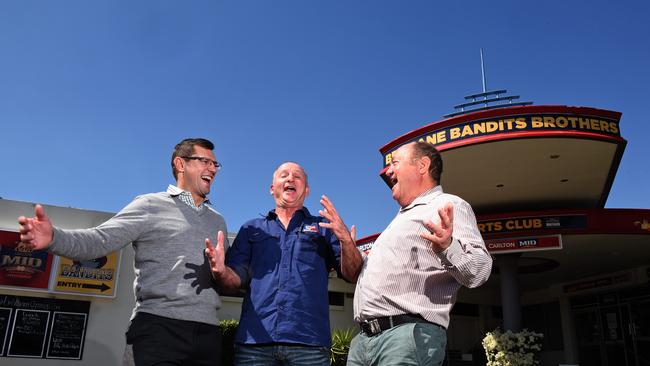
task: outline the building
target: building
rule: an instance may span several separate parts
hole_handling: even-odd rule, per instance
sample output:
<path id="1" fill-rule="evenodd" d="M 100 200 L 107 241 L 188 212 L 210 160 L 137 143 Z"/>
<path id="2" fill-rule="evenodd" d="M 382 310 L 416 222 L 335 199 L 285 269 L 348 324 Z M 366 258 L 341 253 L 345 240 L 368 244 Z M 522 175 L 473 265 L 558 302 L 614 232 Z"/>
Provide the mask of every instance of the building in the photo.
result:
<path id="1" fill-rule="evenodd" d="M 475 290 L 462 289 L 451 315 L 447 365 L 480 365 L 482 335 L 498 326 L 515 331 L 526 327 L 545 334 L 542 364 L 618 365 L 631 366 L 650 365 L 650 209 L 614 209 L 604 208 L 626 145 L 619 126 L 621 113 L 593 108 L 560 106 L 533 106 L 526 102 L 495 107 L 491 101 L 497 99 L 510 102 L 515 98 L 502 95 L 505 91 L 475 94 L 459 108 L 484 105 L 481 109 L 457 113 L 396 138 L 380 149 L 383 167 L 389 165 L 392 151 L 410 141 L 422 140 L 437 146 L 445 161 L 442 182 L 445 191 L 462 196 L 474 207 L 479 225 L 496 264 L 489 283 Z M 124 335 L 133 306 L 133 251 L 129 246 L 99 262 L 77 263 L 53 255 L 22 253 L 17 242 L 17 216 L 33 216 L 34 203 L 0 199 L 0 364 L 23 365 L 69 365 L 73 359 L 95 366 L 120 364 L 124 345 Z M 335 277 L 330 278 L 330 312 L 332 328 L 353 328 L 352 313 L 353 286 Z M 55 224 L 64 228 L 94 227 L 111 217 L 112 213 L 51 206 L 44 207 Z M 242 299 L 224 296 L 221 319 L 238 319 Z M 358 240 L 360 248 L 369 249 L 377 234 Z"/>
<path id="2" fill-rule="evenodd" d="M 122 363 L 126 331 L 134 304 L 133 286 L 134 276 L 132 247 L 128 246 L 103 258 L 92 261 L 76 262 L 44 252 L 25 251 L 20 249 L 17 218 L 22 215 L 32 217 L 35 203 L 0 199 L 0 365 L 10 364 L 14 366 L 33 365 L 68 365 L 72 364 L 102 366 L 114 366 Z M 94 227 L 112 217 L 114 213 L 44 205 L 50 219 L 59 227 L 69 229 Z M 352 294 L 355 287 L 333 276 L 330 280 L 331 319 L 333 328 L 346 328 L 352 326 L 352 302 L 347 299 L 345 293 Z M 223 306 L 219 311 L 221 319 L 239 319 L 242 299 L 234 297 L 222 297 Z M 229 240 L 234 240 L 235 233 L 229 233 Z"/>
<path id="3" fill-rule="evenodd" d="M 381 148 L 383 175 L 391 161 L 391 153 L 403 144 L 414 141 L 424 141 L 437 147 L 443 158 L 442 186 L 446 192 L 461 196 L 473 206 L 488 249 L 496 260 L 489 283 L 476 290 L 461 289 L 449 326 L 448 361 L 450 365 L 480 364 L 480 341 L 485 332 L 498 328 L 517 331 L 526 328 L 545 334 L 541 357 L 544 365 L 570 364 L 616 366 L 650 365 L 650 209 L 608 209 L 604 208 L 626 145 L 619 127 L 621 113 L 588 107 L 551 106 L 534 106 L 529 102 L 511 103 L 519 96 L 505 96 L 506 89 L 469 95 L 464 103 L 455 107 L 460 110 L 443 119 L 402 135 Z M 379 233 L 359 240 L 358 244 L 368 249 Z"/>

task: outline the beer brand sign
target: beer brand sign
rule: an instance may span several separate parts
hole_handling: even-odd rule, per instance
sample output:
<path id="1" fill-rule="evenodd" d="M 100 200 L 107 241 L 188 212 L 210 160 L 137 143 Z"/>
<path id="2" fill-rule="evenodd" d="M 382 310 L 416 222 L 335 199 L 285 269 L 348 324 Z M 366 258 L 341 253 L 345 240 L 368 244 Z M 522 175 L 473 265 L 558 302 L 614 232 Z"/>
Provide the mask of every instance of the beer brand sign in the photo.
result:
<path id="1" fill-rule="evenodd" d="M 529 237 L 521 238 L 511 238 L 487 240 L 485 242 L 486 247 L 491 254 L 497 254 L 543 250 L 562 249 L 561 235 L 554 235 L 552 236 Z"/>
<path id="2" fill-rule="evenodd" d="M 18 232 L 0 231 L 0 286 L 13 286 L 47 290 L 52 266 L 53 255 L 45 251 L 35 251 L 20 242 L 20 237 Z"/>

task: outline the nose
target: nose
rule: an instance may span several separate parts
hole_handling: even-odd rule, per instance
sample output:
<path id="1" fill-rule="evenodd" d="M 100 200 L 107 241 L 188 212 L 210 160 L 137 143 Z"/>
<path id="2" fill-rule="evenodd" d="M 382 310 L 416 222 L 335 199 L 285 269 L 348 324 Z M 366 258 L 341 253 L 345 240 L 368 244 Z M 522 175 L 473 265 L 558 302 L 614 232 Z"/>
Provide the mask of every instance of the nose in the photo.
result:
<path id="1" fill-rule="evenodd" d="M 208 170 L 211 172 L 216 174 L 217 170 L 217 168 L 215 164 L 216 163 L 210 162 L 207 166 Z"/>

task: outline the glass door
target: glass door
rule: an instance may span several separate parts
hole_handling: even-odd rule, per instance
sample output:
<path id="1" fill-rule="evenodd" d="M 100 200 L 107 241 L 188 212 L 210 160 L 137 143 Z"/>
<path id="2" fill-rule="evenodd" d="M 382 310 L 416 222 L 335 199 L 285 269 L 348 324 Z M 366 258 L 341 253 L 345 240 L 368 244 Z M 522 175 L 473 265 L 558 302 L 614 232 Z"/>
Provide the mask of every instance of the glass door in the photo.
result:
<path id="1" fill-rule="evenodd" d="M 600 308 L 600 318 L 601 318 L 604 354 L 606 362 L 607 366 L 619 365 L 631 366 L 635 364 L 630 362 L 626 344 L 626 338 L 628 338 L 628 331 L 627 327 L 629 315 L 624 305 L 615 305 Z"/>
<path id="2" fill-rule="evenodd" d="M 602 328 L 599 313 L 597 307 L 593 307 L 574 311 L 574 322 L 578 344 L 578 348 L 580 364 L 598 366 L 608 366 L 603 361 L 602 332 Z"/>
<path id="3" fill-rule="evenodd" d="M 650 299 L 631 301 L 629 307 L 630 318 L 628 326 L 628 332 L 630 335 L 631 341 L 630 352 L 636 361 L 635 366 L 650 366 Z"/>
<path id="4" fill-rule="evenodd" d="M 613 293 L 607 293 L 576 300 L 573 310 L 574 325 L 577 339 L 579 360 L 580 365 L 607 366 L 650 366 L 650 299 L 648 287 L 642 287 L 623 290 Z"/>

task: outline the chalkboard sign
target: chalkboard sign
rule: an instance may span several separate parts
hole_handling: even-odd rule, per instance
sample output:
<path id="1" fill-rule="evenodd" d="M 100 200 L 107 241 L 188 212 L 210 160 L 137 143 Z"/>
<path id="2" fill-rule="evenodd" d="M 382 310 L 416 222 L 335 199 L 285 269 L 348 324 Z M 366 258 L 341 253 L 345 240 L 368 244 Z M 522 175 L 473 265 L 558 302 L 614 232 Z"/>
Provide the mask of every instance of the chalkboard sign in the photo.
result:
<path id="1" fill-rule="evenodd" d="M 8 356 L 38 357 L 42 357 L 43 353 L 45 337 L 50 315 L 49 311 L 39 310 L 33 310 L 17 309 L 15 313 L 14 322 L 11 333 L 8 351 Z"/>
<path id="2" fill-rule="evenodd" d="M 0 309 L 0 356 L 3 356 L 5 353 L 5 349 L 4 345 L 7 338 L 8 333 L 9 329 L 9 323 L 13 309 L 4 307 Z"/>
<path id="3" fill-rule="evenodd" d="M 82 301 L 0 295 L 0 339 L 2 352 L 0 356 L 7 357 L 53 358 L 60 359 L 80 360 L 82 358 L 85 333 L 90 306 L 90 302 Z"/>
<path id="4" fill-rule="evenodd" d="M 47 358 L 80 359 L 84 336 L 87 316 L 86 314 L 59 312 L 55 312 L 48 344 Z"/>

